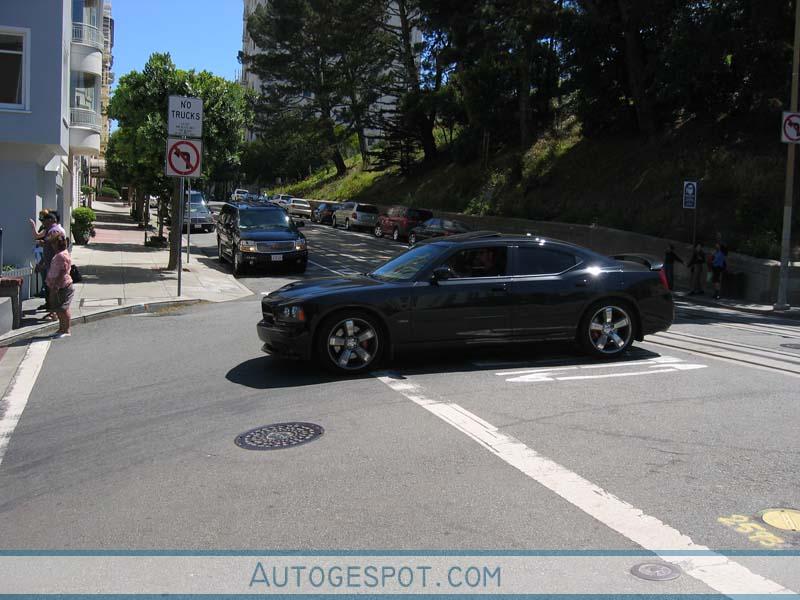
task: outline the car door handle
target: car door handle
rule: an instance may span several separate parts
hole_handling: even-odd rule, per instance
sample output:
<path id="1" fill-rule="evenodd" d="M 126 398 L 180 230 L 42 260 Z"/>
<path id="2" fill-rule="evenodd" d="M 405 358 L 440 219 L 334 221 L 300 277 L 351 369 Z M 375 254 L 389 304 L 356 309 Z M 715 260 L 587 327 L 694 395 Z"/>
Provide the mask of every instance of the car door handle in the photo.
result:
<path id="1" fill-rule="evenodd" d="M 577 282 L 576 281 L 575 287 L 588 287 L 588 281 L 586 280 L 581 280 Z"/>
<path id="2" fill-rule="evenodd" d="M 501 285 L 497 285 L 492 287 L 491 290 L 492 295 L 503 295 L 508 293 L 507 285 L 503 284 Z"/>

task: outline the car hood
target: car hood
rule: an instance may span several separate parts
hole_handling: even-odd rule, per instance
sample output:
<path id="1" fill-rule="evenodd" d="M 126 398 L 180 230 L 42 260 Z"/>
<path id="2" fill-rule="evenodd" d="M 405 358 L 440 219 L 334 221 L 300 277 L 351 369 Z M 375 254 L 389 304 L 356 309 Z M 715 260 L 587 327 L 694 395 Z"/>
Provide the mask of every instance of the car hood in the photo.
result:
<path id="1" fill-rule="evenodd" d="M 263 299 L 267 302 L 276 303 L 306 299 L 342 292 L 351 292 L 357 289 L 372 289 L 388 285 L 386 283 L 363 276 L 351 276 L 349 277 L 329 277 L 291 283 L 271 293 Z"/>
<path id="2" fill-rule="evenodd" d="M 300 233 L 287 230 L 242 230 L 240 234 L 241 240 L 264 241 L 289 241 L 298 239 L 304 237 Z"/>

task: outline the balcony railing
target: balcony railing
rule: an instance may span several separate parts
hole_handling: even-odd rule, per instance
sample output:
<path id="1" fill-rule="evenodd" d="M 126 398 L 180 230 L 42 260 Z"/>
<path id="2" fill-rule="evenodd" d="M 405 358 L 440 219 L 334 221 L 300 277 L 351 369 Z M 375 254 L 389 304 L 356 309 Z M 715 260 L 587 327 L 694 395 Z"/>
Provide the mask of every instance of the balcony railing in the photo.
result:
<path id="1" fill-rule="evenodd" d="M 72 42 L 90 45 L 102 51 L 104 47 L 104 37 L 101 31 L 96 27 L 85 23 L 73 22 Z"/>
<path id="2" fill-rule="evenodd" d="M 81 127 L 91 129 L 100 132 L 102 129 L 102 118 L 100 113 L 92 110 L 76 108 L 71 108 L 71 126 Z"/>

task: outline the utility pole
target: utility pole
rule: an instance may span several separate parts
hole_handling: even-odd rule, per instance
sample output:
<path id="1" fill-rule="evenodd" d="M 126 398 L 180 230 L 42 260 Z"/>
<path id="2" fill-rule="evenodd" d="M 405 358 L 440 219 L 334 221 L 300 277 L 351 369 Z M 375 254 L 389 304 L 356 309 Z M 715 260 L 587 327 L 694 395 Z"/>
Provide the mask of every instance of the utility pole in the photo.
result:
<path id="1" fill-rule="evenodd" d="M 784 311 L 789 309 L 788 296 L 789 264 L 791 251 L 791 236 L 795 172 L 796 174 L 796 144 L 789 142 L 787 152 L 786 184 L 783 223 L 781 260 L 777 302 L 773 308 L 777 311 Z M 798 109 L 798 86 L 800 82 L 799 72 L 800 66 L 800 0 L 796 0 L 793 62 L 792 73 L 791 102 L 790 111 L 796 113 Z"/>

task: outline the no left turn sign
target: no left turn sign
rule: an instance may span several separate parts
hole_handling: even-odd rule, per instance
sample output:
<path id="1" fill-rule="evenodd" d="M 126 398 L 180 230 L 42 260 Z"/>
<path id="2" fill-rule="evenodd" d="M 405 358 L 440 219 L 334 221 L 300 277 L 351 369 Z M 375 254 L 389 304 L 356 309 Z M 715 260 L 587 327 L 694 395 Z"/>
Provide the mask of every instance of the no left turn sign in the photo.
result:
<path id="1" fill-rule="evenodd" d="M 800 113 L 783 112 L 782 137 L 782 141 L 786 143 L 800 143 Z"/>
<path id="2" fill-rule="evenodd" d="M 202 151 L 202 142 L 195 140 L 185 140 L 173 138 L 167 138 L 167 147 L 166 175 L 173 177 L 182 177 L 197 178 L 201 176 Z"/>

